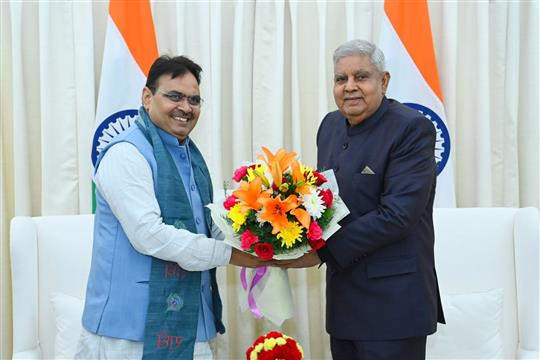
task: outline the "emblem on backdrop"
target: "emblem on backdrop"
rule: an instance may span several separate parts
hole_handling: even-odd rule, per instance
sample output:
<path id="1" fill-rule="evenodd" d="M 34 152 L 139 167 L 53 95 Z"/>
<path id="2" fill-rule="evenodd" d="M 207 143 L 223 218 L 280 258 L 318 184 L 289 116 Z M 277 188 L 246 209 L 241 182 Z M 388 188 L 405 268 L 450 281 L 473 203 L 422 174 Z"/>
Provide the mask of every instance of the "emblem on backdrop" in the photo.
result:
<path id="1" fill-rule="evenodd" d="M 437 176 L 442 172 L 446 165 L 450 155 L 450 146 L 451 146 L 449 133 L 447 127 L 443 121 L 434 111 L 427 107 L 416 103 L 403 103 L 406 105 L 418 111 L 422 114 L 428 119 L 432 122 L 436 130 L 435 156 L 437 167 Z"/>
<path id="2" fill-rule="evenodd" d="M 138 110 L 134 109 L 129 109 L 116 112 L 108 117 L 100 123 L 95 132 L 92 144 L 92 155 L 91 153 L 92 164 L 95 166 L 98 157 L 100 153 L 112 140 L 116 136 L 124 132 L 133 124 L 135 119 L 138 114 Z"/>

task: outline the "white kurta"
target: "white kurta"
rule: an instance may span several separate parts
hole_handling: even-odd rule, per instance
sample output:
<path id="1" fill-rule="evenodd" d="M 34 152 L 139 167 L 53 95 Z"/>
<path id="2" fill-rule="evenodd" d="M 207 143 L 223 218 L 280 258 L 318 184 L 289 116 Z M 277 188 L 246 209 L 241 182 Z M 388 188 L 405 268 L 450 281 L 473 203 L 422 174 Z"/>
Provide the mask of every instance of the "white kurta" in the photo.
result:
<path id="1" fill-rule="evenodd" d="M 142 154 L 131 144 L 124 142 L 111 147 L 102 159 L 94 179 L 97 189 L 109 205 L 112 211 L 119 221 L 133 247 L 140 253 L 176 263 L 187 271 L 202 271 L 229 264 L 232 247 L 220 241 L 223 237 L 218 228 L 213 226 L 210 233 L 216 238 L 211 238 L 169 225 L 163 223 L 159 206 L 155 194 L 151 168 Z M 144 343 L 95 335 L 83 329 L 79 343 L 76 359 L 141 359 Z M 213 359 L 209 343 L 196 343 L 194 359 Z"/>

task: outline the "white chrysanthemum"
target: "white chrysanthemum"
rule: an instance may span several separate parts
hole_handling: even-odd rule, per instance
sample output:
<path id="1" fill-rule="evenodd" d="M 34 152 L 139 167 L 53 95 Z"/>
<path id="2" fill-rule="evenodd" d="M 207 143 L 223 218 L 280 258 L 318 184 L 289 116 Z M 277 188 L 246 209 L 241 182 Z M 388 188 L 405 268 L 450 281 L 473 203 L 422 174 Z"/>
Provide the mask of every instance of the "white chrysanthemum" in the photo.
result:
<path id="1" fill-rule="evenodd" d="M 256 213 L 256 219 L 259 226 L 260 227 L 262 227 L 266 221 L 260 218 L 260 216 L 262 212 L 263 211 L 260 211 Z"/>
<path id="2" fill-rule="evenodd" d="M 318 195 L 317 190 L 312 188 L 309 194 L 305 194 L 301 196 L 303 203 L 302 204 L 311 217 L 313 217 L 316 219 L 320 218 L 326 207 L 325 206 L 321 197 Z"/>

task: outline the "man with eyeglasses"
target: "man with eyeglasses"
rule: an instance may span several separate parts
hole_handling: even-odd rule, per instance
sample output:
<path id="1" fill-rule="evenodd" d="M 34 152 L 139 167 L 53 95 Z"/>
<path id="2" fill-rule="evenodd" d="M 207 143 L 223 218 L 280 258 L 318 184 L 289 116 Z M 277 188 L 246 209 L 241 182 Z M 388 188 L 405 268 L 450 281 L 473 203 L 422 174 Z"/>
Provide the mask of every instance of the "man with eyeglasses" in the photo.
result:
<path id="1" fill-rule="evenodd" d="M 76 359 L 212 359 L 211 340 L 226 330 L 221 320 L 222 305 L 216 280 L 216 267 L 228 264 L 249 267 L 263 266 L 264 262 L 257 258 L 232 248 L 221 241 L 222 235 L 212 222 L 206 204 L 212 202 L 212 184 L 205 161 L 189 135 L 198 122 L 202 103 L 199 88 L 201 67 L 186 57 L 161 56 L 151 66 L 145 87 L 142 91 L 142 105 L 134 125 L 114 139 L 100 154 L 95 168 L 96 204 L 93 253 L 82 322 L 84 330 L 80 337 Z"/>

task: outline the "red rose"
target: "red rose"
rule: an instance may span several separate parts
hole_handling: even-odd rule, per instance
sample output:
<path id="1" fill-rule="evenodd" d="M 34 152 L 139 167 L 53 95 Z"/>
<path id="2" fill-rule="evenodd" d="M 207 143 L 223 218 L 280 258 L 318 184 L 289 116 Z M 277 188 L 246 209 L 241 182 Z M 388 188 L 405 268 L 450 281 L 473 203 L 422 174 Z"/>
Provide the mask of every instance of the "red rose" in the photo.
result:
<path id="1" fill-rule="evenodd" d="M 241 248 L 244 250 L 249 250 L 253 244 L 257 243 L 259 240 L 259 238 L 249 230 L 245 230 L 240 237 L 241 243 Z"/>
<path id="2" fill-rule="evenodd" d="M 297 342 L 290 338 L 286 339 L 286 344 L 273 348 L 276 349 L 276 354 L 275 354 L 277 359 L 285 359 L 298 360 L 302 359 L 302 356 L 298 348 L 297 343 Z"/>
<path id="3" fill-rule="evenodd" d="M 260 335 L 262 336 L 259 336 L 252 346 L 253 348 L 260 343 L 263 343 L 265 339 L 264 335 Z"/>
<path id="4" fill-rule="evenodd" d="M 253 345 L 246 350 L 246 359 L 248 360 L 250 359 L 250 355 L 253 350 L 254 350 L 254 346 L 255 344 Z"/>
<path id="5" fill-rule="evenodd" d="M 333 194 L 331 190 L 329 189 L 324 189 L 326 190 L 321 190 L 320 189 L 319 194 L 322 198 L 324 204 L 327 208 L 331 208 L 333 203 Z"/>
<path id="6" fill-rule="evenodd" d="M 236 203 L 236 199 L 238 199 L 234 196 L 232 195 L 228 197 L 227 198 L 223 203 L 223 205 L 226 210 L 230 210 Z"/>
<path id="7" fill-rule="evenodd" d="M 247 173 L 248 166 L 241 166 L 241 167 L 235 170 L 232 179 L 237 182 L 240 182 L 242 179 Z"/>
<path id="8" fill-rule="evenodd" d="M 258 257 L 264 260 L 268 260 L 273 258 L 274 252 L 273 246 L 267 243 L 257 243 L 255 246 L 255 252 Z"/>
<path id="9" fill-rule="evenodd" d="M 312 221 L 310 224 L 307 234 L 308 241 L 309 240 L 317 240 L 321 239 L 322 235 L 322 230 L 317 221 Z"/>
<path id="10" fill-rule="evenodd" d="M 251 354 L 255 349 L 258 344 L 263 343 L 266 339 L 282 337 L 285 338 L 285 343 L 280 345 L 277 344 L 270 350 L 261 349 L 257 354 L 256 358 L 259 360 L 276 360 L 280 359 L 293 360 L 302 360 L 303 357 L 300 345 L 293 338 L 287 337 L 276 331 L 271 331 L 264 336 L 260 336 L 249 348 L 246 352 L 246 360 L 251 360 Z"/>
<path id="11" fill-rule="evenodd" d="M 322 185 L 323 183 L 327 182 L 327 181 L 326 177 L 319 172 L 318 171 L 314 171 L 313 173 L 316 178 L 316 180 L 315 185 L 318 186 Z"/>
<path id="12" fill-rule="evenodd" d="M 311 247 L 315 250 L 317 250 L 325 246 L 326 245 L 326 241 L 322 239 L 314 240 L 309 240 L 308 238 L 308 241 Z"/>

